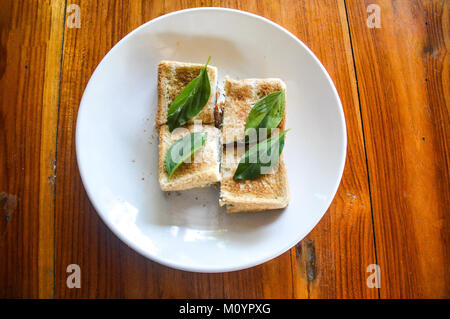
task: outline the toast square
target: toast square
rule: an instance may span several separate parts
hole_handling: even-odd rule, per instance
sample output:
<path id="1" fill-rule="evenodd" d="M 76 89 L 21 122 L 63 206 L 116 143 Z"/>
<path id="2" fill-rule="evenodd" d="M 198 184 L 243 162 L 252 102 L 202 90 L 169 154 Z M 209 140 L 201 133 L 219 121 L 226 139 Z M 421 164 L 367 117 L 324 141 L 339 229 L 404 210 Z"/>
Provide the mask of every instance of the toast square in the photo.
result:
<path id="1" fill-rule="evenodd" d="M 278 165 L 274 165 L 269 174 L 264 174 L 254 180 L 233 180 L 233 177 L 242 156 L 248 148 L 242 147 L 234 147 L 232 144 L 223 146 L 221 173 L 220 197 L 219 202 L 220 206 L 226 205 L 226 209 L 227 213 L 249 212 L 255 212 L 283 208 L 287 206 L 290 198 L 286 167 L 282 157 L 280 157 Z"/>
<path id="2" fill-rule="evenodd" d="M 158 109 L 156 119 L 156 126 L 158 127 L 167 123 L 167 115 L 171 104 L 181 92 L 193 79 L 197 77 L 204 66 L 203 64 L 189 63 L 170 61 L 161 61 L 158 67 Z M 217 74 L 218 72 L 216 67 L 209 65 L 207 67 L 208 75 L 211 87 L 211 93 L 208 101 L 200 113 L 188 122 L 188 124 L 192 124 L 194 120 L 200 121 L 204 124 L 214 123 L 214 108 L 216 103 L 217 81 Z"/>
<path id="3" fill-rule="evenodd" d="M 257 79 L 234 80 L 226 76 L 224 81 L 225 101 L 223 106 L 222 139 L 224 144 L 242 141 L 244 139 L 246 122 L 249 114 L 252 108 L 258 100 L 269 94 L 286 88 L 285 83 L 280 79 L 275 78 Z M 278 128 L 282 131 L 284 130 L 286 114 L 286 110 L 284 116 Z"/>
<path id="4" fill-rule="evenodd" d="M 221 138 L 220 131 L 212 125 L 190 125 L 186 127 L 176 129 L 170 133 L 167 125 L 160 126 L 159 139 L 159 180 L 160 186 L 163 191 L 172 191 L 206 187 L 220 181 L 220 174 Z M 169 180 L 168 175 L 165 165 L 165 161 L 166 155 L 171 145 L 178 140 L 191 133 L 200 131 L 207 133 L 206 141 L 204 146 L 195 152 L 195 160 L 190 163 L 182 163 Z"/>

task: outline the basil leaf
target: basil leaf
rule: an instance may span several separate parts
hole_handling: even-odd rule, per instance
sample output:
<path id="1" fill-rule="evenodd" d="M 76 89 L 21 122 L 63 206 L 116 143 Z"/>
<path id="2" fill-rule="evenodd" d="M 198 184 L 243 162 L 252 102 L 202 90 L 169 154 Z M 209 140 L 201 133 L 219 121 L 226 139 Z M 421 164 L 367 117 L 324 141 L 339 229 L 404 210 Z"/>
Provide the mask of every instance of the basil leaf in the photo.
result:
<path id="1" fill-rule="evenodd" d="M 234 180 L 253 180 L 265 173 L 264 169 L 268 170 L 277 163 L 284 147 L 285 135 L 289 130 L 285 130 L 284 132 L 265 140 L 250 148 L 242 157 L 233 177 Z"/>
<path id="2" fill-rule="evenodd" d="M 176 128 L 182 126 L 198 114 L 203 109 L 210 97 L 211 89 L 209 78 L 207 70 L 207 66 L 211 58 L 210 56 L 207 62 L 201 70 L 199 75 L 188 84 L 175 99 L 172 103 L 168 111 L 167 123 L 170 133 Z"/>
<path id="3" fill-rule="evenodd" d="M 267 135 L 271 134 L 270 133 L 271 129 L 276 128 L 280 123 L 283 118 L 284 114 L 285 106 L 285 90 L 283 90 L 271 93 L 256 102 L 256 103 L 252 108 L 247 119 L 245 130 L 245 138 L 246 142 L 249 142 L 250 138 L 249 132 L 251 129 L 256 130 L 256 135 L 259 140 L 259 129 L 264 128 L 268 129 Z"/>
<path id="4" fill-rule="evenodd" d="M 173 144 L 171 146 L 166 154 L 165 163 L 166 171 L 167 169 L 169 180 L 177 168 L 184 162 L 193 155 L 194 152 L 204 146 L 206 141 L 207 136 L 207 132 L 194 132 L 178 140 Z"/>

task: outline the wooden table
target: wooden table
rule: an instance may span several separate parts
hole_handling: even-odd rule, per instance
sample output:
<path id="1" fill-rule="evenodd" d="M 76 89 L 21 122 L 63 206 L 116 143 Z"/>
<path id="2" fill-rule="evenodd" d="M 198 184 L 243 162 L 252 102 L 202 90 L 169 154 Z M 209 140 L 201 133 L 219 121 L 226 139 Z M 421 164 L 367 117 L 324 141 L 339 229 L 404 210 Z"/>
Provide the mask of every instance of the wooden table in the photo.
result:
<path id="1" fill-rule="evenodd" d="M 216 0 L 138 1 L 88 1 L 0 0 L 0 297 L 89 298 L 117 297 L 186 298 L 450 298 L 450 292 L 450 159 L 450 71 L 450 1 L 426 0 L 338 0 L 220 1 Z M 285 27 L 310 47 L 327 69 L 335 83 L 343 104 L 348 130 L 348 153 L 344 175 L 337 195 L 323 218 L 311 233 L 295 247 L 274 260 L 248 270 L 219 274 L 200 274 L 174 270 L 145 259 L 121 242 L 102 222 L 93 208 L 82 185 L 76 161 L 74 137 L 78 106 L 84 89 L 94 69 L 111 47 L 130 31 L 149 20 L 169 12 L 197 6 L 217 6 L 235 8 L 259 14 Z M 81 268 L 81 289 L 66 287 L 68 264 L 78 264 Z M 367 286 L 371 263 L 380 266 L 380 289 Z M 79 4 L 81 24 L 77 29 L 73 14 L 77 9 L 70 4 Z"/>

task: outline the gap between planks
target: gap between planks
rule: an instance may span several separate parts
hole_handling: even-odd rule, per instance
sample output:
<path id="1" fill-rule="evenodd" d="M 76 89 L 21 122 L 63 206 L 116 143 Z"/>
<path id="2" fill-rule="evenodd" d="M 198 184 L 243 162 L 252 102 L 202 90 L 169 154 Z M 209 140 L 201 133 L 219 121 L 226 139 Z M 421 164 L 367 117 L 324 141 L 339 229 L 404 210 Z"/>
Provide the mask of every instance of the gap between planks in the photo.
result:
<path id="1" fill-rule="evenodd" d="M 357 94 L 357 104 L 359 107 L 360 118 L 362 131 L 364 153 L 366 168 L 368 183 L 368 188 L 370 204 L 371 216 L 372 230 L 374 247 L 375 261 L 378 266 L 378 260 L 376 242 L 374 219 L 371 187 L 370 176 L 368 159 L 364 126 L 362 111 L 362 107 L 361 103 L 360 92 L 357 74 L 357 69 L 355 59 L 353 43 L 351 35 L 350 24 L 348 13 L 347 4 L 347 0 L 343 0 L 343 2 L 347 24 L 348 37 L 351 50 L 351 58 L 353 67 L 353 71 L 355 79 L 356 90 Z M 379 289 L 377 289 L 378 298 L 381 298 Z"/>

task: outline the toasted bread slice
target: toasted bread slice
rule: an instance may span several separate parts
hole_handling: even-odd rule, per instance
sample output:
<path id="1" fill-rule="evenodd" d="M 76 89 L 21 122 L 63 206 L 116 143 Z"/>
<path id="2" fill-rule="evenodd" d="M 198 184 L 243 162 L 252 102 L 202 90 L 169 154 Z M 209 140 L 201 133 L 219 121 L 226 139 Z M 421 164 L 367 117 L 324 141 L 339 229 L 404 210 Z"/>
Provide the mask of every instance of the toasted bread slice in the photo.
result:
<path id="1" fill-rule="evenodd" d="M 212 184 L 220 181 L 220 173 L 221 139 L 220 131 L 212 125 L 190 125 L 186 127 L 176 129 L 171 133 L 166 125 L 160 126 L 159 137 L 159 180 L 160 186 L 163 191 L 172 191 L 206 187 Z M 187 135 L 193 132 L 199 131 L 206 132 L 207 134 L 205 145 L 194 153 L 194 157 L 190 163 L 183 163 L 179 166 L 169 180 L 165 164 L 166 155 L 171 145 L 178 140 Z"/>
<path id="2" fill-rule="evenodd" d="M 286 88 L 285 83 L 280 79 L 274 78 L 234 80 L 226 77 L 224 81 L 225 101 L 223 108 L 222 137 L 223 144 L 242 141 L 244 138 L 246 122 L 249 114 L 252 108 L 258 100 L 269 94 Z M 278 127 L 280 130 L 284 130 L 286 110 L 283 119 Z"/>
<path id="3" fill-rule="evenodd" d="M 170 61 L 161 61 L 158 67 L 158 108 L 156 120 L 156 127 L 166 124 L 168 112 L 171 104 L 181 92 L 193 79 L 197 77 L 204 66 L 203 64 L 198 64 Z M 204 124 L 214 123 L 214 109 L 216 101 L 217 81 L 217 74 L 218 72 L 216 67 L 208 65 L 207 70 L 211 88 L 210 98 L 200 113 L 188 122 L 188 124 L 192 124 L 194 120 L 200 121 Z"/>
<path id="4" fill-rule="evenodd" d="M 242 156 L 248 148 L 240 147 L 235 147 L 230 144 L 223 147 L 221 170 L 222 178 L 220 188 L 220 197 L 219 202 L 220 206 L 226 205 L 226 210 L 228 213 L 249 212 L 255 212 L 283 208 L 287 206 L 290 198 L 286 167 L 282 157 L 279 158 L 278 164 L 274 166 L 268 174 L 264 174 L 254 180 L 233 180 L 234 174 Z"/>

